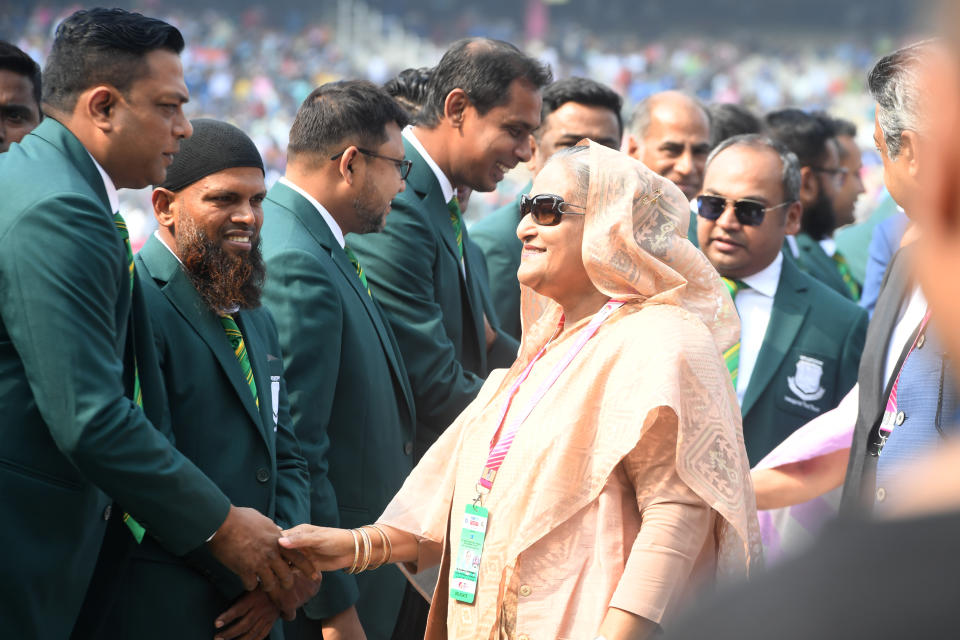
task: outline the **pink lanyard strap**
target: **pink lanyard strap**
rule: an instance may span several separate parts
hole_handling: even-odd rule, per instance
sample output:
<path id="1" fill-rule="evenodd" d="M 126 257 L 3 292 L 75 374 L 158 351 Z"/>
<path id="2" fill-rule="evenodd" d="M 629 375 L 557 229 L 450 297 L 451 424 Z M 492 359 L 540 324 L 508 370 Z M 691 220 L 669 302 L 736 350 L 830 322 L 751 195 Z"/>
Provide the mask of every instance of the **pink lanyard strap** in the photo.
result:
<path id="1" fill-rule="evenodd" d="M 495 477 L 514 440 L 519 428 L 547 392 L 588 341 L 611 314 L 625 303 L 621 300 L 609 300 L 595 316 L 571 347 L 560 362 L 556 364 L 550 374 L 533 395 L 523 410 L 504 427 L 504 422 L 513 399 L 522 383 L 526 380 L 535 364 L 545 352 L 546 345 L 541 349 L 510 388 L 499 417 L 498 429 L 493 438 L 487 461 L 477 487 L 478 497 L 489 492 Z M 561 329 L 564 321 L 561 317 L 560 325 Z"/>
<path id="2" fill-rule="evenodd" d="M 876 445 L 876 451 L 878 455 L 895 427 L 903 420 L 899 418 L 898 409 L 898 389 L 900 378 L 910 356 L 917 347 L 924 335 L 925 329 L 931 317 L 931 312 L 928 308 L 917 330 L 917 335 L 902 362 L 890 391 L 881 423 L 879 427 L 879 441 Z"/>

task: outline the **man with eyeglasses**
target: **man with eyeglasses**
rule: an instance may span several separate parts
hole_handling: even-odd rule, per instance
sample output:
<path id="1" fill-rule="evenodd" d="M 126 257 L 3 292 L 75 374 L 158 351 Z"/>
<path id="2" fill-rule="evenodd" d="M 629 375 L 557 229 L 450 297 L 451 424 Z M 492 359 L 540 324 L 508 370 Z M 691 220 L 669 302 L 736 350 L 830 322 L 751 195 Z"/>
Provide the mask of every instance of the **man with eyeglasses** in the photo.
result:
<path id="1" fill-rule="evenodd" d="M 753 466 L 800 425 L 834 407 L 855 383 L 867 325 L 867 312 L 803 272 L 781 252 L 785 238 L 799 231 L 802 206 L 799 201 L 801 173 L 796 156 L 781 144 L 754 134 L 730 138 L 718 146 L 707 159 L 703 192 L 697 200 L 699 215 L 698 235 L 703 252 L 723 277 L 741 318 L 741 342 L 724 354 L 741 407 L 744 437 L 750 462 Z"/>
<path id="2" fill-rule="evenodd" d="M 824 113 L 809 113 L 796 109 L 785 109 L 768 113 L 764 120 L 765 135 L 789 148 L 797 157 L 800 164 L 801 178 L 799 196 L 803 211 L 799 231 L 794 238 L 788 238 L 784 250 L 788 257 L 793 258 L 801 269 L 846 297 L 856 301 L 860 295 L 860 285 L 853 276 L 844 256 L 838 252 L 832 233 L 839 225 L 834 203 L 842 189 L 850 170 L 841 164 L 834 121 Z"/>
<path id="3" fill-rule="evenodd" d="M 313 91 L 299 108 L 290 133 L 286 174 L 268 193 L 264 203 L 263 251 L 269 273 L 263 299 L 274 315 L 280 335 L 293 423 L 311 474 L 311 521 L 314 525 L 353 528 L 376 520 L 411 470 L 415 423 L 413 398 L 401 354 L 388 321 L 377 299 L 379 291 L 367 278 L 364 262 L 352 251 L 353 238 L 382 231 L 394 197 L 403 191 L 411 163 L 405 159 L 401 131 L 409 119 L 402 107 L 383 90 L 364 80 L 328 83 Z M 336 572 L 324 575 L 323 589 L 285 629 L 286 638 L 391 638 L 404 593 L 406 580 L 396 567 L 391 566 L 355 577 Z"/>

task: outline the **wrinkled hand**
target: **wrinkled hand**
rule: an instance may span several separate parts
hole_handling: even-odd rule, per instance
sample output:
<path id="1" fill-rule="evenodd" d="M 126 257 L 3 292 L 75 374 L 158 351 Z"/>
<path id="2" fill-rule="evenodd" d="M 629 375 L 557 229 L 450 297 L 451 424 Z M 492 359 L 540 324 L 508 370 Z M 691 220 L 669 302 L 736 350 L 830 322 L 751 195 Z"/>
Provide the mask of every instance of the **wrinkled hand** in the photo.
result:
<path id="1" fill-rule="evenodd" d="M 484 313 L 484 327 L 486 342 L 486 347 L 488 351 L 491 349 L 493 344 L 497 338 L 497 333 L 493 329 L 489 322 L 487 317 Z"/>
<path id="2" fill-rule="evenodd" d="M 226 611 L 217 618 L 214 624 L 217 629 L 215 640 L 261 640 L 267 636 L 281 613 L 268 594 L 260 588 L 243 595 Z"/>
<path id="3" fill-rule="evenodd" d="M 354 537 L 349 530 L 321 527 L 306 524 L 302 524 L 284 532 L 279 541 L 280 546 L 286 549 L 298 551 L 307 557 L 319 571 L 331 571 L 350 567 L 353 563 L 355 551 Z"/>
<path id="4" fill-rule="evenodd" d="M 355 607 L 351 607 L 330 618 L 323 620 L 321 624 L 323 640 L 366 640 L 366 636 L 358 617 Z"/>
<path id="5" fill-rule="evenodd" d="M 227 518 L 208 544 L 211 552 L 220 562 L 239 576 L 247 590 L 254 590 L 259 582 L 265 592 L 271 592 L 278 588 L 289 589 L 293 587 L 294 579 L 291 564 L 313 579 L 319 579 L 319 571 L 303 554 L 277 546 L 281 531 L 274 522 L 254 509 L 231 506 Z"/>
<path id="6" fill-rule="evenodd" d="M 290 589 L 278 589 L 268 594 L 284 619 L 289 621 L 294 619 L 296 615 L 296 610 L 304 604 L 317 593 L 320 587 L 320 580 L 312 580 L 298 570 L 294 570 L 294 586 Z"/>

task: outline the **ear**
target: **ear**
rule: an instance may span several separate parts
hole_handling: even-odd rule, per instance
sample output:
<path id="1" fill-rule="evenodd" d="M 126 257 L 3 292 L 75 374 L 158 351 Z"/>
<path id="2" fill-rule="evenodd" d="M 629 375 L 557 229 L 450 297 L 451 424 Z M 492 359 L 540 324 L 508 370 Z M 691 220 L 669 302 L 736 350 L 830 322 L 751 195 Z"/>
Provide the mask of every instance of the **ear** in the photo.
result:
<path id="1" fill-rule="evenodd" d="M 451 123 L 453 127 L 458 129 L 462 126 L 464 113 L 467 107 L 473 105 L 465 91 L 459 88 L 454 88 L 447 96 L 444 103 L 444 118 Z"/>
<path id="2" fill-rule="evenodd" d="M 639 160 L 641 155 L 640 142 L 635 135 L 631 133 L 627 133 L 624 138 L 621 147 L 621 151 L 633 158 Z"/>
<path id="3" fill-rule="evenodd" d="M 912 178 L 916 179 L 920 171 L 920 159 L 919 146 L 921 142 L 915 131 L 904 131 L 901 135 L 901 149 L 896 161 L 904 164 L 908 173 Z"/>
<path id="4" fill-rule="evenodd" d="M 802 204 L 798 200 L 790 204 L 785 215 L 784 228 L 785 235 L 795 235 L 800 231 L 803 208 Z"/>
<path id="5" fill-rule="evenodd" d="M 167 189 L 160 187 L 156 187 L 152 193 L 151 199 L 154 213 L 159 225 L 173 234 L 177 215 L 175 212 L 177 195 L 173 192 Z"/>
<path id="6" fill-rule="evenodd" d="M 357 146 L 349 146 L 341 156 L 338 168 L 340 176 L 347 185 L 353 186 L 357 176 L 358 163 L 360 155 Z"/>
<path id="7" fill-rule="evenodd" d="M 120 94 L 115 88 L 105 85 L 99 85 L 82 93 L 78 101 L 76 110 L 83 110 L 84 116 L 92 122 L 101 131 L 107 132 L 113 130 L 117 104 L 121 98 Z"/>
<path id="8" fill-rule="evenodd" d="M 538 146 L 536 138 L 531 134 L 529 137 L 531 148 L 531 159 L 527 163 L 527 167 L 532 175 L 536 175 L 542 167 L 543 163 L 540 157 L 540 147 Z"/>
<path id="9" fill-rule="evenodd" d="M 810 167 L 801 167 L 801 182 L 799 196 L 801 202 L 813 202 L 819 194 L 819 183 L 816 172 Z"/>

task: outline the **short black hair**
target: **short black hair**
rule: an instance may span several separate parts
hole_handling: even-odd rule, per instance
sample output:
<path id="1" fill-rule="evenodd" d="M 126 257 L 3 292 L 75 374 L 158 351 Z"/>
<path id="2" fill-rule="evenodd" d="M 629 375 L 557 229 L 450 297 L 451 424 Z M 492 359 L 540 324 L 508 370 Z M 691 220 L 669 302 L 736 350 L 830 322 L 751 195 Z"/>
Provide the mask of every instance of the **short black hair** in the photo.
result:
<path id="1" fill-rule="evenodd" d="M 845 136 L 853 138 L 856 138 L 857 134 L 857 128 L 856 124 L 848 120 L 840 118 L 833 118 L 833 124 L 835 132 L 835 136 Z"/>
<path id="2" fill-rule="evenodd" d="M 463 90 L 479 114 L 484 115 L 493 108 L 509 101 L 509 87 L 517 79 L 524 79 L 538 90 L 552 82 L 552 73 L 549 67 L 522 52 L 512 44 L 502 41 L 483 38 L 466 38 L 455 42 L 445 53 L 433 71 L 427 85 L 426 97 L 417 118 L 418 122 L 428 127 L 437 126 L 444 115 L 444 104 L 450 92 L 458 88 Z"/>
<path id="3" fill-rule="evenodd" d="M 44 69 L 43 103 L 56 109 L 69 112 L 75 107 L 77 98 L 84 90 L 101 84 L 110 85 L 122 92 L 128 91 L 133 82 L 145 73 L 146 55 L 156 50 L 166 50 L 179 55 L 185 46 L 180 30 L 163 21 L 120 9 L 95 8 L 75 12 L 58 26 L 52 48 Z"/>
<path id="4" fill-rule="evenodd" d="M 383 86 L 384 90 L 398 102 L 408 113 L 412 119 L 416 116 L 425 100 L 427 84 L 432 71 L 431 67 L 421 67 L 419 68 L 409 68 L 402 71 L 395 77 L 387 81 Z"/>
<path id="5" fill-rule="evenodd" d="M 41 68 L 29 55 L 16 46 L 0 39 L 0 69 L 9 71 L 26 77 L 31 81 L 33 88 L 33 95 L 39 110 L 42 97 Z"/>
<path id="6" fill-rule="evenodd" d="M 742 105 L 730 103 L 717 103 L 708 106 L 711 124 L 711 147 L 716 147 L 726 139 L 736 136 L 761 133 L 762 125 L 759 117 L 750 110 Z"/>
<path id="7" fill-rule="evenodd" d="M 622 109 L 623 101 L 622 97 L 606 85 L 589 79 L 578 77 L 572 77 L 554 82 L 546 87 L 542 93 L 541 127 L 533 134 L 539 139 L 543 124 L 550 114 L 569 102 L 580 104 L 605 108 L 613 112 L 616 116 L 618 127 L 618 137 L 623 135 Z"/>
<path id="8" fill-rule="evenodd" d="M 768 113 L 764 120 L 765 133 L 771 138 L 787 146 L 798 157 L 801 167 L 818 167 L 827 152 L 827 146 L 835 135 L 833 121 L 823 113 L 810 113 L 797 109 L 789 108 Z"/>
<path id="9" fill-rule="evenodd" d="M 388 138 L 386 130 L 387 123 L 394 122 L 402 129 L 409 121 L 408 113 L 385 90 L 368 81 L 347 80 L 328 83 L 317 88 L 306 98 L 296 114 L 289 136 L 288 155 L 307 154 L 319 154 L 323 156 L 337 153 L 344 144 L 355 145 L 373 150 L 386 142 Z"/>

